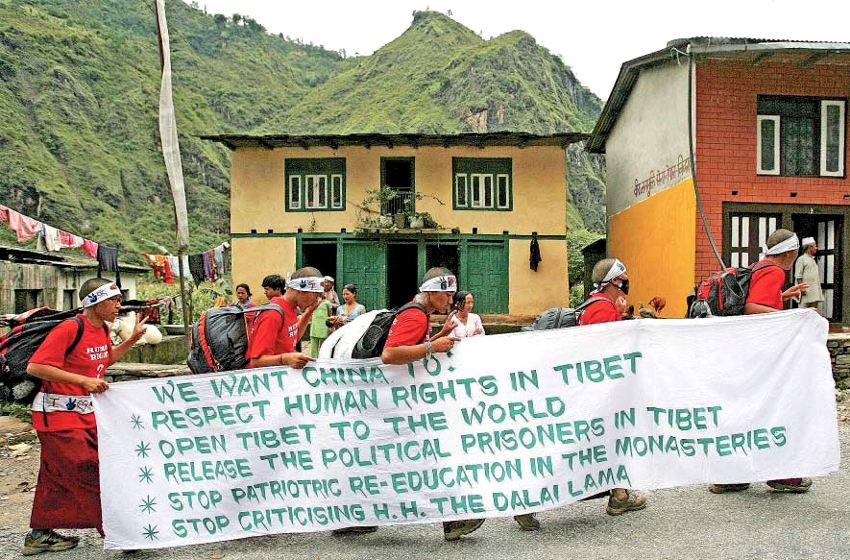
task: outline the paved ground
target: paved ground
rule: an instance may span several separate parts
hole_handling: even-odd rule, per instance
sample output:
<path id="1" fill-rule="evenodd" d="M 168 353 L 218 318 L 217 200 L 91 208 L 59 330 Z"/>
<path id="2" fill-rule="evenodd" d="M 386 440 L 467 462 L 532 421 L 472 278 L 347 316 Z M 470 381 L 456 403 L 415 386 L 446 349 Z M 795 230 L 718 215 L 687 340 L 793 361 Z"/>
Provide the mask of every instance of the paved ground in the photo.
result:
<path id="1" fill-rule="evenodd" d="M 356 537 L 334 537 L 327 533 L 252 538 L 238 541 L 125 555 L 102 550 L 102 542 L 94 531 L 77 531 L 84 541 L 77 550 L 43 556 L 55 560 L 119 558 L 148 559 L 236 560 L 293 559 L 369 559 L 432 560 L 465 558 L 508 559 L 676 559 L 850 559 L 850 502 L 847 490 L 850 486 L 850 424 L 841 424 L 842 468 L 838 473 L 816 481 L 812 491 L 805 495 L 772 494 L 765 485 L 756 485 L 742 494 L 717 496 L 709 494 L 704 486 L 652 492 L 648 509 L 616 518 L 605 515 L 601 499 L 540 514 L 542 529 L 535 533 L 524 533 L 509 519 L 489 520 L 479 531 L 457 543 L 443 542 L 438 524 L 384 528 L 375 534 Z M 22 481 L 10 480 L 10 464 L 16 477 L 34 476 L 33 463 L 37 456 L 36 446 L 25 459 L 0 458 L 5 488 L 0 504 L 0 558 L 21 558 L 19 552 L 28 517 L 32 493 L 20 491 Z"/>

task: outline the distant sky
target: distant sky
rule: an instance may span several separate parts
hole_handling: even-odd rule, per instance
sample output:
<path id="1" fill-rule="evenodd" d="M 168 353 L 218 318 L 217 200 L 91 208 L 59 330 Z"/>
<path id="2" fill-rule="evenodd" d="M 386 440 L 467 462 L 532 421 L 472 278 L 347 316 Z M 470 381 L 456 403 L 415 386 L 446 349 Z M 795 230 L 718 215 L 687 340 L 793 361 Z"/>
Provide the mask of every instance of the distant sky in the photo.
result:
<path id="1" fill-rule="evenodd" d="M 450 10 L 454 19 L 486 38 L 517 29 L 530 33 L 540 44 L 561 57 L 581 81 L 604 101 L 610 93 L 622 62 L 663 48 L 669 40 L 682 37 L 707 36 L 742 37 L 850 42 L 850 4 L 845 0 L 716 0 L 696 2 L 657 0 L 560 0 L 515 0 L 510 2 L 499 0 L 383 0 L 196 0 L 201 9 L 230 16 L 234 13 L 249 15 L 271 32 L 283 34 L 333 50 L 345 49 L 348 54 L 370 54 L 402 33 L 411 24 L 413 11 L 429 9 L 446 13 Z"/>

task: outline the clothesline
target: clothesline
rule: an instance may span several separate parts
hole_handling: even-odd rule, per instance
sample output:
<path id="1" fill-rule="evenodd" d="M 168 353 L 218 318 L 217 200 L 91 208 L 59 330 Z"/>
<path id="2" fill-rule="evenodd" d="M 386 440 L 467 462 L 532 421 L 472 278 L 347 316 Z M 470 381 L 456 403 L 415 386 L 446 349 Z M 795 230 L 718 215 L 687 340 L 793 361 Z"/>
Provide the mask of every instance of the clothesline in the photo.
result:
<path id="1" fill-rule="evenodd" d="M 226 272 L 226 253 L 230 246 L 226 241 L 213 248 L 201 253 L 184 256 L 183 265 L 184 275 L 190 275 L 197 285 L 205 280 L 215 281 L 223 276 Z M 179 263 L 178 256 L 143 253 L 153 272 L 154 278 L 160 279 L 167 284 L 173 284 L 175 276 L 179 275 Z"/>

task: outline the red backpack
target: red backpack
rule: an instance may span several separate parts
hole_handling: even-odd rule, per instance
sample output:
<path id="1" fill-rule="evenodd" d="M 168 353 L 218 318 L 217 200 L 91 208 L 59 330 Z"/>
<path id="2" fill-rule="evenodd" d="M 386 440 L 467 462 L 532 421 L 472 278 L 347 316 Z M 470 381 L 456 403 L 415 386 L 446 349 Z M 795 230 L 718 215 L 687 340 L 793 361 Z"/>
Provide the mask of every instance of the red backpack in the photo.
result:
<path id="1" fill-rule="evenodd" d="M 779 266 L 768 262 L 761 262 L 746 268 L 729 267 L 720 272 L 712 273 L 710 277 L 700 282 L 696 292 L 696 297 L 689 310 L 688 318 L 702 318 L 714 316 L 734 316 L 743 314 L 753 272 L 772 266 Z"/>

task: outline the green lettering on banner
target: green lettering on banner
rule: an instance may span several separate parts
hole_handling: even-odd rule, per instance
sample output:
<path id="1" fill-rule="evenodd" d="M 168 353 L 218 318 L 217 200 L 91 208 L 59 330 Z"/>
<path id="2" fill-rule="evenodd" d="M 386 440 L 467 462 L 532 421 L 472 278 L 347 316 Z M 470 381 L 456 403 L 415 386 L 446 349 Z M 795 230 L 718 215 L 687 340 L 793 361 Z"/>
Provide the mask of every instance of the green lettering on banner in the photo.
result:
<path id="1" fill-rule="evenodd" d="M 537 371 L 533 369 L 528 373 L 522 371 L 510 372 L 509 375 L 511 386 L 514 392 L 526 391 L 529 385 L 536 389 L 539 388 L 539 384 Z"/>
<path id="2" fill-rule="evenodd" d="M 274 390 L 284 390 L 284 379 L 288 374 L 287 369 L 268 372 L 247 372 L 237 375 L 232 373 L 218 378 L 214 377 L 209 378 L 210 385 L 217 398 L 224 398 L 238 396 L 255 396 L 265 393 L 270 393 Z"/>
<path id="3" fill-rule="evenodd" d="M 259 449 L 274 449 L 286 445 L 300 445 L 312 443 L 312 433 L 316 426 L 313 424 L 297 424 L 299 425 L 282 426 L 276 430 L 268 429 L 245 432 L 237 432 L 235 435 L 242 445 L 242 450 L 247 450 L 253 447 Z"/>
<path id="4" fill-rule="evenodd" d="M 168 462 L 163 464 L 163 471 L 166 481 L 177 483 L 186 483 L 221 480 L 244 478 L 249 478 L 254 476 L 247 458 L 232 459 L 177 462 Z"/>
<path id="5" fill-rule="evenodd" d="M 320 451 L 324 468 L 334 464 L 338 464 L 346 468 L 357 467 L 366 467 L 378 465 L 386 465 L 411 461 L 432 461 L 451 457 L 451 452 L 442 450 L 440 439 L 424 439 L 393 442 L 362 447 L 325 448 Z"/>
<path id="6" fill-rule="evenodd" d="M 502 492 L 498 491 L 491 494 L 491 500 L 494 507 L 499 511 L 506 511 L 511 510 L 515 512 L 530 509 L 539 509 L 557 505 L 559 501 L 560 490 L 558 484 L 551 486 L 545 486 L 538 489 L 529 489 L 515 490 L 508 492 Z"/>
<path id="7" fill-rule="evenodd" d="M 719 427 L 719 411 L 723 409 L 718 404 L 717 406 L 686 408 L 665 408 L 650 406 L 645 409 L 652 415 L 652 419 L 655 424 L 660 426 L 665 425 L 669 427 L 673 427 L 683 431 L 695 430 L 703 430 L 713 427 Z"/>
<path id="8" fill-rule="evenodd" d="M 177 438 L 172 442 L 168 440 L 160 440 L 158 446 L 163 457 L 169 459 L 176 454 L 183 455 L 195 452 L 202 454 L 211 454 L 217 452 L 227 453 L 227 448 L 225 436 L 221 435 L 203 436 L 203 435 L 191 437 Z"/>
<path id="9" fill-rule="evenodd" d="M 224 515 L 218 515 L 214 517 L 199 518 L 177 519 L 172 520 L 172 528 L 175 535 L 181 538 L 221 534 L 230 524 L 230 519 Z"/>
<path id="10" fill-rule="evenodd" d="M 389 521 L 390 517 L 389 508 L 388 504 L 384 503 L 378 504 L 373 504 L 373 515 L 375 519 L 380 520 L 384 519 Z"/>
<path id="11" fill-rule="evenodd" d="M 356 420 L 352 422 L 344 421 L 330 423 L 329 427 L 337 430 L 340 440 L 345 441 L 345 434 L 348 429 L 355 437 L 355 438 L 361 441 L 368 439 L 370 432 L 369 426 L 363 420 Z"/>
<path id="12" fill-rule="evenodd" d="M 420 512 L 416 501 L 406 502 L 400 500 L 399 505 L 400 511 L 402 516 L 406 519 L 412 518 L 413 519 L 426 516 L 425 512 Z"/>
<path id="13" fill-rule="evenodd" d="M 417 432 L 440 431 L 448 430 L 447 420 L 444 412 L 439 411 L 421 414 L 417 417 L 412 415 L 406 416 L 394 416 L 382 418 L 384 422 L 392 425 L 393 432 L 397 435 L 408 434 L 416 434 Z M 407 430 L 402 430 L 402 425 L 406 425 Z"/>
<path id="14" fill-rule="evenodd" d="M 603 488 L 622 487 L 628 488 L 632 486 L 624 465 L 619 465 L 600 470 L 595 473 L 587 473 L 579 481 L 573 480 L 568 480 L 566 490 L 574 498 L 579 498 L 583 496 L 592 496 L 599 493 Z"/>
<path id="15" fill-rule="evenodd" d="M 200 400 L 195 391 L 192 382 L 180 382 L 176 383 L 172 380 L 169 380 L 160 386 L 152 386 L 151 389 L 154 393 L 158 401 L 162 404 L 167 400 L 171 402 L 175 402 L 175 390 L 180 399 L 186 402 L 195 402 Z"/>
<path id="16" fill-rule="evenodd" d="M 217 490 L 201 490 L 195 491 L 172 492 L 168 494 L 169 505 L 173 510 L 178 511 L 200 509 L 207 510 L 216 508 L 223 500 L 222 494 Z"/>
<path id="17" fill-rule="evenodd" d="M 301 373 L 302 377 L 306 383 L 315 388 L 321 385 L 330 386 L 361 385 L 375 384 L 378 383 L 388 384 L 385 374 L 377 364 L 370 366 L 364 366 L 357 368 L 319 368 L 312 366 L 307 366 L 301 369 Z"/>
<path id="18" fill-rule="evenodd" d="M 530 457 L 529 460 L 531 474 L 535 477 L 545 477 L 554 475 L 554 468 L 553 461 L 551 456 L 543 456 L 539 457 Z"/>
<path id="19" fill-rule="evenodd" d="M 181 410 L 175 409 L 163 411 L 151 411 L 151 426 L 157 430 L 164 428 L 170 431 L 211 426 L 218 423 L 226 426 L 251 423 L 258 417 L 264 421 L 266 417 L 266 410 L 270 405 L 270 401 L 266 400 L 247 401 L 234 404 L 223 404 L 211 406 L 192 407 Z"/>
<path id="20" fill-rule="evenodd" d="M 567 461 L 568 467 L 571 471 L 578 467 L 586 467 L 595 463 L 602 463 L 607 461 L 607 448 L 603 445 L 599 445 L 580 450 L 576 452 L 570 452 L 561 454 L 562 458 Z"/>
<path id="21" fill-rule="evenodd" d="M 635 408 L 631 407 L 628 411 L 624 410 L 619 411 L 615 412 L 614 419 L 614 424 L 615 428 L 620 429 L 626 427 L 626 423 L 630 424 L 632 427 L 636 427 L 636 413 Z"/>
<path id="22" fill-rule="evenodd" d="M 587 360 L 554 366 L 554 371 L 560 373 L 564 384 L 570 386 L 571 382 L 581 384 L 587 382 L 598 383 L 607 379 L 614 380 L 624 378 L 622 362 L 628 362 L 629 372 L 637 375 L 637 360 L 643 356 L 640 352 L 632 352 L 621 355 L 614 355 L 605 357 L 600 360 Z"/>
<path id="23" fill-rule="evenodd" d="M 299 470 L 314 470 L 313 459 L 309 450 L 303 449 L 301 450 L 295 450 L 283 451 L 273 454 L 261 455 L 259 459 L 267 462 L 268 466 L 273 470 L 284 470 L 288 469 Z"/>
<path id="24" fill-rule="evenodd" d="M 295 479 L 263 481 L 243 486 L 235 486 L 230 489 L 232 499 L 238 505 L 244 502 L 286 501 L 293 499 L 307 498 L 320 501 L 327 501 L 333 497 L 339 497 L 343 494 L 337 477 L 329 479 Z"/>
<path id="25" fill-rule="evenodd" d="M 284 395 L 283 400 L 284 412 L 290 416 L 302 416 L 307 414 L 318 415 L 340 414 L 347 415 L 353 412 L 358 413 L 363 413 L 371 409 L 375 410 L 379 409 L 377 389 L 359 389 L 336 392 L 309 393 L 294 395 Z"/>
<path id="26" fill-rule="evenodd" d="M 381 492 L 380 488 L 387 485 L 386 481 L 382 483 L 376 475 L 366 475 L 364 476 L 356 476 L 348 477 L 349 487 L 352 493 L 361 495 L 365 497 L 377 495 Z"/>
<path id="27" fill-rule="evenodd" d="M 461 447 L 464 454 L 477 449 L 485 453 L 497 454 L 503 451 L 514 451 L 520 449 L 530 449 L 552 445 L 571 445 L 583 439 L 590 441 L 592 437 L 602 437 L 605 432 L 604 420 L 600 418 L 595 418 L 589 421 L 582 419 L 578 420 L 527 426 L 517 429 L 513 428 L 468 434 L 461 434 Z"/>
<path id="28" fill-rule="evenodd" d="M 784 426 L 779 426 L 771 428 L 771 433 L 774 439 L 776 447 L 782 447 L 786 444 L 787 440 L 785 435 L 786 429 Z"/>
<path id="29" fill-rule="evenodd" d="M 436 491 L 461 487 L 473 488 L 480 483 L 489 483 L 521 480 L 523 475 L 522 461 L 518 458 L 491 462 L 465 464 L 454 467 L 438 467 L 391 473 L 390 478 L 390 486 L 393 492 L 400 495 L 409 493 L 424 492 L 432 493 Z M 381 488 L 387 485 L 381 482 Z"/>

